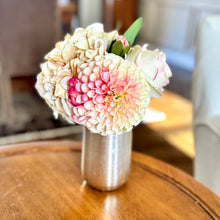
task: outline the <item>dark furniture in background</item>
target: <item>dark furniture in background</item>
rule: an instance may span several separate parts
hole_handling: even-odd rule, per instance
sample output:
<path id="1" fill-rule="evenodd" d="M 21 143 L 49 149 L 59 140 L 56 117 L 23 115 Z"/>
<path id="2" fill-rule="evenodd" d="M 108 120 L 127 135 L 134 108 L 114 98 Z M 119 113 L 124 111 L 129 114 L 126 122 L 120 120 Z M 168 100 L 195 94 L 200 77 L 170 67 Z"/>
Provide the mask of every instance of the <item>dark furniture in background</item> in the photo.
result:
<path id="1" fill-rule="evenodd" d="M 136 19 L 137 18 L 138 0 L 116 0 L 112 1 L 104 0 L 103 3 L 104 10 L 103 11 L 103 20 L 105 28 L 106 31 L 110 31 L 114 29 L 117 25 L 117 24 L 122 25 L 120 29 L 120 33 L 123 34 Z"/>
<path id="2" fill-rule="evenodd" d="M 16 111 L 13 107 L 13 97 L 11 85 L 11 76 L 24 76 L 35 75 L 40 71 L 39 66 L 43 59 L 45 54 L 54 47 L 54 43 L 59 39 L 59 28 L 57 6 L 55 0 L 38 0 L 37 2 L 34 0 L 0 0 L 0 28 L 1 32 L 0 37 L 0 62 L 1 66 L 0 71 L 0 82 L 1 80 L 0 89 L 1 94 L 0 97 L 0 113 L 1 111 L 0 122 L 8 124 L 10 122 L 15 124 L 16 115 Z"/>

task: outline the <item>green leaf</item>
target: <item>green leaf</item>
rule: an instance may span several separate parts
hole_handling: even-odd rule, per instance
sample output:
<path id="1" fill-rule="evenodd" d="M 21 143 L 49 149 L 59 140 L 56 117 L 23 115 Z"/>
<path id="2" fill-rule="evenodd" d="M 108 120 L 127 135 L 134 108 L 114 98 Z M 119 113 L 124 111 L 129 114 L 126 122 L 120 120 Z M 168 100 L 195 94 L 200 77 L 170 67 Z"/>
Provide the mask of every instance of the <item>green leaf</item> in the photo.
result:
<path id="1" fill-rule="evenodd" d="M 137 19 L 128 29 L 124 34 L 123 36 L 127 39 L 128 43 L 129 41 L 131 45 L 133 44 L 136 37 L 141 27 L 143 19 L 141 18 L 143 17 L 141 17 Z"/>
<path id="2" fill-rule="evenodd" d="M 110 52 L 116 55 L 120 56 L 123 51 L 123 46 L 121 41 L 118 41 L 114 43 L 112 47 Z"/>
<path id="3" fill-rule="evenodd" d="M 113 45 L 116 41 L 117 40 L 113 40 L 110 44 L 107 50 L 107 52 L 109 52 L 110 53 Z"/>

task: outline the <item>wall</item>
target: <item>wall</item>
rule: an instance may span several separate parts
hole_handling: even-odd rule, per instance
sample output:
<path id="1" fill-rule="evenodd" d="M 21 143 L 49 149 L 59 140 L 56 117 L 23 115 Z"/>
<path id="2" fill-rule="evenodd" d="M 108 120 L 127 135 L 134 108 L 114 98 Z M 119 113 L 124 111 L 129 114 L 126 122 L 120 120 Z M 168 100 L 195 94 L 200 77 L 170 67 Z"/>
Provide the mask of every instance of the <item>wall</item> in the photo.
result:
<path id="1" fill-rule="evenodd" d="M 220 0 L 139 0 L 139 15 L 143 17 L 143 25 L 140 33 L 140 37 L 141 41 L 145 41 L 151 43 L 156 47 L 160 47 L 167 55 L 167 59 L 169 63 L 177 65 L 188 70 L 192 70 L 194 63 L 194 40 L 196 31 L 196 27 L 199 21 L 200 21 L 205 17 L 209 15 L 220 14 Z"/>
<path id="2" fill-rule="evenodd" d="M 79 8 L 79 26 L 84 28 L 93 23 L 98 22 L 102 22 L 102 10 L 103 12 L 102 0 L 78 0 Z"/>

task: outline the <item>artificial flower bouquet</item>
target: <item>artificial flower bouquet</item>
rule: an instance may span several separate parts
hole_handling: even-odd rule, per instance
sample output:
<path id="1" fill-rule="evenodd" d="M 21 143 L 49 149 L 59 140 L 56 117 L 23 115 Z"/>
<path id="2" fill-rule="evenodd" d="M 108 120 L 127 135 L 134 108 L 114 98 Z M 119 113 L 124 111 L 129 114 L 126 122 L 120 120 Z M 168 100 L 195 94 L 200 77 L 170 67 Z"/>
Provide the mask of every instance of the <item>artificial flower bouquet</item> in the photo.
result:
<path id="1" fill-rule="evenodd" d="M 37 79 L 36 87 L 39 93 L 53 110 L 56 117 L 60 114 L 71 123 L 75 123 L 86 126 L 90 131 L 104 135 L 119 134 L 130 131 L 135 126 L 141 122 L 146 112 L 151 97 L 160 97 L 163 91 L 163 87 L 169 83 L 169 79 L 171 72 L 166 62 L 165 54 L 156 50 L 152 51 L 147 49 L 147 45 L 139 46 L 140 45 L 132 46 L 136 36 L 140 29 L 143 18 L 138 18 L 130 27 L 123 36 L 118 34 L 116 30 L 109 33 L 104 32 L 102 24 L 98 23 L 93 24 L 84 29 L 78 27 L 72 35 L 66 34 L 64 41 L 58 42 L 53 50 L 45 56 L 46 62 L 41 65 L 42 72 L 38 74 Z"/>

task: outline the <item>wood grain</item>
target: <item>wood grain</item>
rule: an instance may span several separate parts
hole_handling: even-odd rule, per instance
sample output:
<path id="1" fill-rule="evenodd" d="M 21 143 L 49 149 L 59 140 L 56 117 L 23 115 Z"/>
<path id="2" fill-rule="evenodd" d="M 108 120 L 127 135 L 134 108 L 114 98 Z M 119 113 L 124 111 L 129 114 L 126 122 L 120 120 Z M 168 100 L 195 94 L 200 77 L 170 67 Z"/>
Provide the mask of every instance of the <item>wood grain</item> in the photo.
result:
<path id="1" fill-rule="evenodd" d="M 84 183 L 80 173 L 80 143 L 68 141 L 41 142 L 13 145 L 0 148 L 0 212 L 1 220 L 10 219 L 115 219 L 200 219 L 220 219 L 220 198 L 186 174 L 164 163 L 139 153 L 133 152 L 130 178 L 126 185 L 114 192 L 99 192 L 89 187 Z"/>

